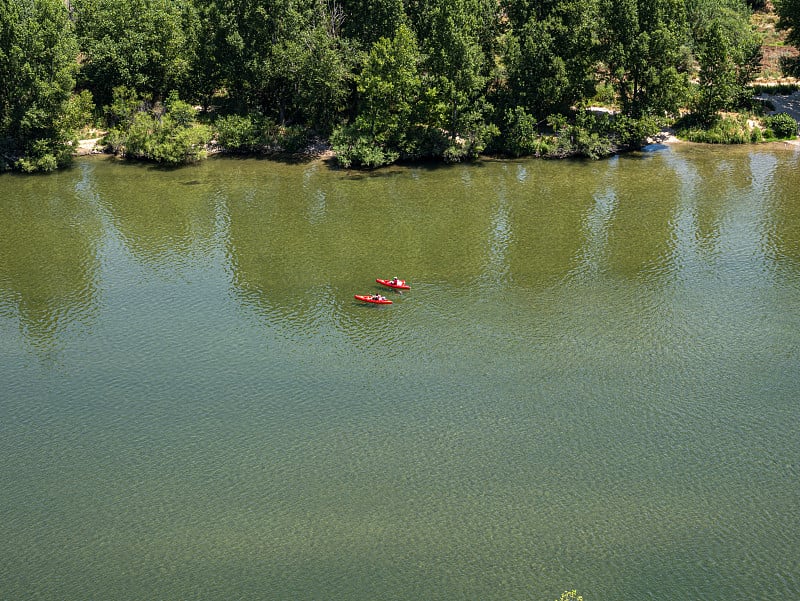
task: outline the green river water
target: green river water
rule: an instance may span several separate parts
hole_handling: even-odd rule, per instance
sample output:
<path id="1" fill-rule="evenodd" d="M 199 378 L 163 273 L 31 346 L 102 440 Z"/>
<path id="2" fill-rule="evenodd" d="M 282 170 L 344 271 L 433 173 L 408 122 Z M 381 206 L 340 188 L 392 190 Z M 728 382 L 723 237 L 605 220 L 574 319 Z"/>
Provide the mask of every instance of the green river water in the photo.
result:
<path id="1" fill-rule="evenodd" d="M 333 170 L 321 162 L 296 165 L 254 160 L 215 159 L 174 172 L 87 157 L 65 172 L 43 177 L 0 176 L 0 600 L 551 600 L 574 588 L 588 601 L 776 600 L 800 597 L 800 151 L 787 147 L 716 148 L 686 145 L 597 162 L 507 161 L 445 167 L 408 167 L 363 174 Z M 352 295 L 379 291 L 374 278 L 398 276 L 413 285 L 407 293 L 384 290 L 392 306 L 361 305 Z"/>

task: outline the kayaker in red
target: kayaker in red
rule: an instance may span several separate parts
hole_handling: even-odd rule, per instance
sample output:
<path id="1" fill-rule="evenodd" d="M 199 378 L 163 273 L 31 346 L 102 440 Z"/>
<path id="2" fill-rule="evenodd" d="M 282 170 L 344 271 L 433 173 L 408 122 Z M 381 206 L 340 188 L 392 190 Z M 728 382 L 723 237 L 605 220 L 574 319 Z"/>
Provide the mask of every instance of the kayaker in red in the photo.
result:
<path id="1" fill-rule="evenodd" d="M 357 300 L 369 303 L 382 304 L 392 304 L 392 301 L 381 295 L 377 294 L 371 294 L 369 295 L 354 295 Z"/>
<path id="2" fill-rule="evenodd" d="M 393 279 L 383 279 L 377 278 L 376 281 L 378 283 L 384 285 L 388 287 L 402 290 L 406 290 L 410 289 L 410 287 L 405 280 L 400 279 L 395 276 Z"/>

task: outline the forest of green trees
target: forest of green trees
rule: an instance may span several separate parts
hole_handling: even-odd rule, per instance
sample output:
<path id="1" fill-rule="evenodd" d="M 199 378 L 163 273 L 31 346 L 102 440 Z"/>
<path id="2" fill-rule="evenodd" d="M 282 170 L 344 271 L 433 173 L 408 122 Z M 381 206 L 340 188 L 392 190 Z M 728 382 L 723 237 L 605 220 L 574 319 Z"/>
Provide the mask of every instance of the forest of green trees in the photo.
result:
<path id="1" fill-rule="evenodd" d="M 273 0 L 0 0 L 0 168 L 45 172 L 69 163 L 77 130 L 91 121 L 108 131 L 108 147 L 131 156 L 172 164 L 197 159 L 212 139 L 228 152 L 298 151 L 313 141 L 330 142 L 341 165 L 374 167 L 402 160 L 431 159 L 459 162 L 488 152 L 503 155 L 598 156 L 636 145 L 661 124 L 688 111 L 693 124 L 711 124 L 721 110 L 752 109 L 752 93 L 747 86 L 759 69 L 761 39 L 749 20 L 752 11 L 763 8 L 763 1 L 723 0 Z M 781 0 L 776 8 L 792 44 L 800 42 L 800 0 Z M 582 109 L 596 102 L 614 103 L 621 111 L 613 120 Z"/>

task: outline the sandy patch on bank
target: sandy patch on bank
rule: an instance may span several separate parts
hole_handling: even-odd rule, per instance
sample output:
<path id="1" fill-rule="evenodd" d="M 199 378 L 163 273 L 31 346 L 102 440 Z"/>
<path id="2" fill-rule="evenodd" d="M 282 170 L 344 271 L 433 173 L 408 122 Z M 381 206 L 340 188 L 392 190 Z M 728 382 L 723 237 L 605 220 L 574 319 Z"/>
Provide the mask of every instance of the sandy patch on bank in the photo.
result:
<path id="1" fill-rule="evenodd" d="M 83 139 L 79 140 L 75 150 L 74 154 L 78 156 L 84 156 L 92 154 L 98 154 L 102 152 L 102 147 L 99 146 L 99 142 L 103 139 L 105 132 L 94 132 L 96 133 L 103 134 L 98 137 Z"/>
<path id="2" fill-rule="evenodd" d="M 672 144 L 685 143 L 685 141 L 680 139 L 675 135 L 675 131 L 671 128 L 664 128 L 655 135 L 647 138 L 646 140 L 647 144 Z"/>

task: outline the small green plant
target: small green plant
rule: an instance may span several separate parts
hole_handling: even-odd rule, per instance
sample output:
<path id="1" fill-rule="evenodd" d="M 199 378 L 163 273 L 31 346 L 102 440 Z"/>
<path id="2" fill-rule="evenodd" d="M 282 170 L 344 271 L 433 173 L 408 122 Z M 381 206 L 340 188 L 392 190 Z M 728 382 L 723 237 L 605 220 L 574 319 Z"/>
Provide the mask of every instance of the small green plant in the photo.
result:
<path id="1" fill-rule="evenodd" d="M 265 141 L 259 130 L 257 122 L 250 116 L 230 115 L 219 118 L 215 123 L 218 144 L 228 152 L 252 153 L 263 147 Z"/>
<path id="2" fill-rule="evenodd" d="M 84 90 L 77 94 L 73 94 L 67 102 L 64 120 L 65 127 L 71 130 L 79 130 L 89 124 L 93 123 L 95 106 L 91 92 Z"/>
<path id="3" fill-rule="evenodd" d="M 539 136 L 537 129 L 537 123 L 535 117 L 527 113 L 523 107 L 517 107 L 513 110 L 508 110 L 505 116 L 506 130 L 503 140 L 503 147 L 501 150 L 510 155 L 516 157 L 536 154 Z"/>
<path id="4" fill-rule="evenodd" d="M 789 95 L 799 90 L 800 90 L 800 83 L 780 83 L 776 84 L 756 84 L 751 87 L 754 95 L 766 94 L 773 95 Z"/>
<path id="5" fill-rule="evenodd" d="M 743 144 L 752 142 L 753 136 L 747 115 L 727 117 L 717 117 L 708 124 L 700 120 L 686 119 L 678 126 L 677 133 L 680 138 L 693 142 L 715 144 Z"/>
<path id="6" fill-rule="evenodd" d="M 616 101 L 616 95 L 613 86 L 608 83 L 597 84 L 595 96 L 592 101 L 600 105 L 607 106 L 612 106 Z"/>
<path id="7" fill-rule="evenodd" d="M 780 113 L 775 115 L 769 116 L 764 119 L 765 124 L 773 133 L 776 138 L 781 139 L 792 139 L 797 137 L 798 131 L 798 122 L 792 117 L 785 113 Z"/>
<path id="8" fill-rule="evenodd" d="M 644 116 L 638 119 L 621 115 L 617 115 L 611 124 L 611 128 L 613 133 L 616 137 L 618 145 L 624 148 L 631 148 L 635 149 L 640 148 L 646 139 L 653 136 L 659 132 L 660 127 L 656 119 L 651 116 Z"/>
<path id="9" fill-rule="evenodd" d="M 334 131 L 331 140 L 338 164 L 345 168 L 358 167 L 372 169 L 393 163 L 399 158 L 399 152 L 388 149 L 379 144 L 373 139 L 361 133 L 353 127 L 343 126 Z"/>

